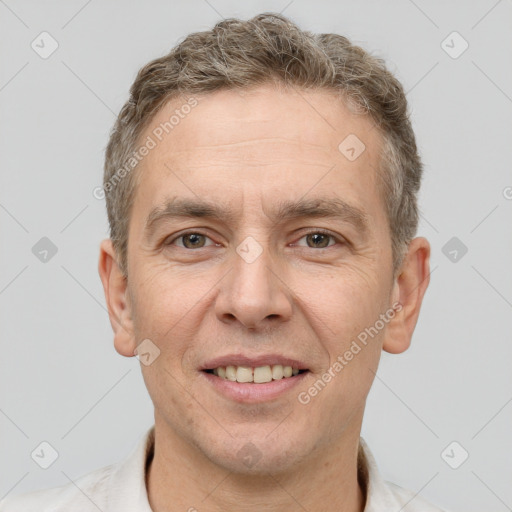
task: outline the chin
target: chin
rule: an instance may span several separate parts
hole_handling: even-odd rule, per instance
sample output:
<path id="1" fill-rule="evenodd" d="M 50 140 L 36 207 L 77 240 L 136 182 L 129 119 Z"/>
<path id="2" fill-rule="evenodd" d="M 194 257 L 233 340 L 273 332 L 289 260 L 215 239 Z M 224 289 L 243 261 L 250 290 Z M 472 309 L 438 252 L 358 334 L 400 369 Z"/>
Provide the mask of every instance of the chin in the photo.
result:
<path id="1" fill-rule="evenodd" d="M 230 436 L 221 443 L 207 442 L 203 450 L 206 456 L 215 464 L 233 473 L 241 475 L 264 475 L 288 472 L 307 456 L 307 443 L 300 439 L 293 439 L 289 434 L 278 439 L 267 434 L 270 430 L 266 429 L 264 433 L 258 432 L 251 436 Z"/>
<path id="2" fill-rule="evenodd" d="M 296 466 L 296 460 L 284 455 L 282 452 L 278 453 L 259 452 L 251 449 L 242 447 L 240 453 L 235 453 L 235 457 L 231 454 L 215 454 L 213 462 L 234 474 L 252 476 L 265 476 L 288 472 Z"/>

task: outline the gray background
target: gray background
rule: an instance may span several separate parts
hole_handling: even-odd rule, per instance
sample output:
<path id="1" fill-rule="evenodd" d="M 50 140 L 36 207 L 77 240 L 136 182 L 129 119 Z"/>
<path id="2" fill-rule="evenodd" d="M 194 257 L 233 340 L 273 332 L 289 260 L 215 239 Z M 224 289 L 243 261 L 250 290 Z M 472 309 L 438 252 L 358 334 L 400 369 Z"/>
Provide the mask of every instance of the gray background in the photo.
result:
<path id="1" fill-rule="evenodd" d="M 249 2 L 214 0 L 127 2 L 77 0 L 48 2 L 0 0 L 1 96 L 0 262 L 0 496 L 67 483 L 90 471 L 125 457 L 152 423 L 152 408 L 136 358 L 123 358 L 115 352 L 97 265 L 99 242 L 108 235 L 104 201 L 93 198 L 92 189 L 101 184 L 103 153 L 111 127 L 139 67 L 166 52 L 189 32 L 209 29 L 223 17 L 248 17 L 263 11 L 283 12 L 307 30 L 342 33 L 383 59 L 406 87 L 426 175 L 421 194 L 422 220 L 419 232 L 432 242 L 431 279 L 411 348 L 402 355 L 385 354 L 368 400 L 363 432 L 385 477 L 452 511 L 512 510 L 512 426 L 511 317 L 512 297 L 510 215 L 512 208 L 511 142 L 512 128 L 512 5 L 509 0 L 451 1 L 403 0 L 380 2 L 284 0 Z M 44 471 L 29 456 L 42 441 L 47 441 L 60 453 L 55 463 Z M 48 31 L 60 46 L 49 58 L 43 60 L 30 46 L 42 31 Z M 48 237 L 59 251 L 45 263 L 36 258 L 31 249 L 43 237 Z M 468 248 L 454 263 L 445 244 L 455 235 Z M 447 451 L 452 465 L 460 463 L 463 448 L 470 458 L 453 470 L 440 454 L 454 440 L 462 447 Z M 456 30 L 470 46 L 457 59 L 452 56 L 462 48 L 463 40 L 450 37 L 451 57 L 441 43 Z"/>

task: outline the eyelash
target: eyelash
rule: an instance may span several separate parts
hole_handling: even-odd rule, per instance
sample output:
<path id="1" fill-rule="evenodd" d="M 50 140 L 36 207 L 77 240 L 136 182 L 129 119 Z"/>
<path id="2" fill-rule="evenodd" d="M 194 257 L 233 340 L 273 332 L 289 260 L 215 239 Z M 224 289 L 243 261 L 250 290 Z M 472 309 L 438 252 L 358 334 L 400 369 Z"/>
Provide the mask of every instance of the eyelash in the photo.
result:
<path id="1" fill-rule="evenodd" d="M 347 243 L 342 239 L 334 235 L 329 231 L 323 229 L 317 228 L 319 229 L 312 230 L 303 234 L 299 240 L 309 235 L 314 234 L 321 234 L 329 237 L 336 241 L 339 244 L 343 244 Z M 207 234 L 201 231 L 192 230 L 180 234 L 168 242 L 163 243 L 165 246 L 169 246 L 173 245 L 175 241 L 187 236 L 193 234 L 204 236 L 207 238 L 211 238 Z M 303 247 L 305 249 L 315 249 L 316 251 L 320 251 L 328 249 L 333 245 L 329 245 L 323 248 L 319 248 Z M 206 248 L 211 246 L 201 247 L 197 249 L 191 249 L 184 247 L 179 247 L 188 251 L 193 251 Z"/>

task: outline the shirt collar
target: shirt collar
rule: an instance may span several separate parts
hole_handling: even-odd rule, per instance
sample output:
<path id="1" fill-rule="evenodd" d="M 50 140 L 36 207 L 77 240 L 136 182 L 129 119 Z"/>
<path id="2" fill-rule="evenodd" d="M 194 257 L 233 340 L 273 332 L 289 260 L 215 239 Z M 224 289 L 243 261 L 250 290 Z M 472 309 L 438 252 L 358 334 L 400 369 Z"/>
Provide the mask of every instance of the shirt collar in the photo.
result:
<path id="1" fill-rule="evenodd" d="M 392 491 L 384 480 L 378 469 L 376 462 L 365 440 L 360 436 L 358 455 L 358 478 L 363 490 L 366 494 L 366 504 L 363 512 L 381 512 L 384 510 L 400 510 L 403 508 Z"/>
<path id="2" fill-rule="evenodd" d="M 111 477 L 109 493 L 110 502 L 107 511 L 112 512 L 121 510 L 125 511 L 152 512 L 149 503 L 146 485 L 146 470 L 147 464 L 153 456 L 155 434 L 153 425 L 144 435 L 139 441 L 137 445 L 126 459 L 116 467 Z"/>

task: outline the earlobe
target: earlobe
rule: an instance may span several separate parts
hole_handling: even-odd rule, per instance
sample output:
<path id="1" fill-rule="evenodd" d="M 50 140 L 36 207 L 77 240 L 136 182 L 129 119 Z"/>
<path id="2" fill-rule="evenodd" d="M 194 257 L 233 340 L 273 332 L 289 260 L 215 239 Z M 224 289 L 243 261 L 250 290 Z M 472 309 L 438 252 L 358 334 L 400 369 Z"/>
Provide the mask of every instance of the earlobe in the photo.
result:
<path id="1" fill-rule="evenodd" d="M 413 332 L 417 322 L 423 298 L 430 279 L 429 261 L 430 255 L 430 244 L 424 237 L 418 237 L 411 241 L 399 274 L 395 281 L 392 296 L 399 304 L 396 314 L 387 326 L 382 347 L 387 353 L 401 353 L 409 348 Z"/>
<path id="2" fill-rule="evenodd" d="M 106 239 L 101 242 L 98 269 L 103 286 L 110 321 L 114 334 L 114 344 L 115 348 L 118 353 L 127 357 L 133 357 L 136 346 L 134 339 L 133 330 L 131 306 L 128 299 L 127 282 L 121 271 L 117 262 L 115 250 L 110 239 Z"/>

